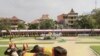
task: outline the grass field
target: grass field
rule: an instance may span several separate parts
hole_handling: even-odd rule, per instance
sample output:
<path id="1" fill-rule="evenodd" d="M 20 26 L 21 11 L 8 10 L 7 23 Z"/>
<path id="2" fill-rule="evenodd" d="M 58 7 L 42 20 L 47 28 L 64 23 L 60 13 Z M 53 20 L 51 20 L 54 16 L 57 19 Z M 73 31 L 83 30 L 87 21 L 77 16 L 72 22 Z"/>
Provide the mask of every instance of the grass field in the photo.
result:
<path id="1" fill-rule="evenodd" d="M 51 41 L 47 41 L 39 40 L 35 40 L 34 37 L 23 37 L 19 38 L 13 38 L 12 41 L 17 44 L 21 44 L 25 43 L 32 44 L 53 44 L 55 42 Z M 5 45 L 9 44 L 9 39 L 8 38 L 4 39 L 6 38 L 0 38 L 0 43 L 1 45 Z"/>
<path id="2" fill-rule="evenodd" d="M 6 47 L 0 47 L 0 56 L 5 56 L 4 53 L 4 52 L 6 49 Z"/>
<path id="3" fill-rule="evenodd" d="M 82 37 L 78 37 L 78 39 L 76 41 L 77 44 L 100 44 L 100 36 L 86 36 L 88 37 L 84 36 L 86 37 L 83 36 Z"/>
<path id="4" fill-rule="evenodd" d="M 100 56 L 100 50 L 100 46 L 90 46 L 90 48 L 92 48 L 98 55 L 99 53 L 99 56 Z"/>
<path id="5" fill-rule="evenodd" d="M 100 44 L 100 42 L 75 42 L 78 44 Z"/>
<path id="6" fill-rule="evenodd" d="M 28 42 L 28 44 L 53 44 L 55 42 Z M 1 45 L 8 45 L 10 43 L 8 42 L 0 42 Z M 19 42 L 21 43 L 15 43 L 18 44 L 23 44 L 23 42 Z"/>

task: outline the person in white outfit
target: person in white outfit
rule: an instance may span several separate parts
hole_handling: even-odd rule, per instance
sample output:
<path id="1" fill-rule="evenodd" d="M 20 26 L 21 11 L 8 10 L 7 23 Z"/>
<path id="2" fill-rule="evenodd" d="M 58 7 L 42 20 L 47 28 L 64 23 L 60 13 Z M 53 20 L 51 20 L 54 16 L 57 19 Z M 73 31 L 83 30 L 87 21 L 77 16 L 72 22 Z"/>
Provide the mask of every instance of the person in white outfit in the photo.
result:
<path id="1" fill-rule="evenodd" d="M 18 54 L 16 50 L 13 50 L 12 54 L 10 55 L 13 56 L 18 56 Z"/>

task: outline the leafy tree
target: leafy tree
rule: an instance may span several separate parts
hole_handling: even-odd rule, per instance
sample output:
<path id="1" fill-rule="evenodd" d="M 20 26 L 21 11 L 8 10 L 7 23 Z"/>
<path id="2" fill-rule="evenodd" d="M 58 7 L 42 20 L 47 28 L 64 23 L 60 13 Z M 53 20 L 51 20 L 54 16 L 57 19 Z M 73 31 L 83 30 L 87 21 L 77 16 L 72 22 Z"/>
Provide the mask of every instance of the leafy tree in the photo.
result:
<path id="1" fill-rule="evenodd" d="M 18 25 L 18 29 L 25 29 L 25 24 L 23 23 L 19 23 Z"/>
<path id="2" fill-rule="evenodd" d="M 90 13 L 92 14 L 87 14 L 79 16 L 79 19 L 81 20 L 77 20 L 74 24 L 75 28 L 90 28 L 88 29 L 98 28 L 99 30 L 100 26 L 100 9 L 95 9 Z"/>
<path id="3" fill-rule="evenodd" d="M 86 28 L 90 29 L 95 28 L 95 23 L 96 21 L 90 16 L 92 15 L 87 14 L 89 15 L 82 15 L 80 16 L 80 20 L 77 20 L 75 24 L 75 25 L 77 28 L 81 28 L 85 29 Z"/>
<path id="4" fill-rule="evenodd" d="M 2 34 L 2 32 L 1 32 L 3 28 L 3 26 L 0 21 L 0 37 Z"/>
<path id="5" fill-rule="evenodd" d="M 34 23 L 36 24 L 29 24 L 29 29 L 38 29 L 38 23 Z"/>
<path id="6" fill-rule="evenodd" d="M 10 28 L 11 24 L 10 24 L 10 19 L 7 18 L 1 18 L 1 20 L 0 20 L 0 32 L 1 32 L 1 30 L 6 30 L 7 33 L 11 35 L 10 31 L 9 30 L 11 29 L 11 27 Z M 2 34 L 2 33 L 1 34 Z M 10 38 L 11 39 L 11 38 Z M 11 41 L 11 40 L 10 41 Z"/>
<path id="7" fill-rule="evenodd" d="M 96 22 L 96 26 L 94 27 L 99 28 L 100 28 L 100 9 L 95 9 L 93 10 L 91 15 L 93 19 L 95 19 Z"/>
<path id="8" fill-rule="evenodd" d="M 0 21 L 1 26 L 2 24 L 1 29 L 4 30 L 11 29 L 10 25 L 11 27 L 10 19 L 2 18 Z"/>
<path id="9" fill-rule="evenodd" d="M 53 29 L 55 24 L 55 23 L 52 19 L 49 19 L 41 21 L 39 25 L 40 29 Z"/>

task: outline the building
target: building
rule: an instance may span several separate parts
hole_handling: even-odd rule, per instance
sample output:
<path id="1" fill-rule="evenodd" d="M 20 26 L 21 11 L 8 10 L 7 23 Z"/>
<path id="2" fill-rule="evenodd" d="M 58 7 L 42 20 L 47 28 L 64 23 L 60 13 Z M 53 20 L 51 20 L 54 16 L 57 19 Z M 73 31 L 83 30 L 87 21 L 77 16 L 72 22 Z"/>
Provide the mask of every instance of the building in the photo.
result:
<path id="1" fill-rule="evenodd" d="M 58 16 L 57 17 L 57 23 L 59 24 L 63 24 L 64 22 L 64 18 L 62 17 L 66 14 L 62 14 Z"/>
<path id="2" fill-rule="evenodd" d="M 31 24 L 39 23 L 44 20 L 49 20 L 50 19 L 48 14 L 43 14 L 42 17 L 41 17 L 38 19 L 32 21 Z"/>
<path id="3" fill-rule="evenodd" d="M 25 21 L 22 20 L 17 18 L 18 17 L 14 16 L 10 19 L 11 23 L 10 21 L 11 24 L 11 28 L 15 30 L 16 29 L 18 29 L 18 24 L 25 24 Z"/>
<path id="4" fill-rule="evenodd" d="M 14 16 L 11 18 L 1 18 L 0 23 L 2 23 L 3 26 L 4 24 L 7 28 L 9 25 L 10 29 L 15 30 L 19 29 L 18 28 L 18 25 L 21 24 L 25 24 L 25 21 L 22 20 L 17 18 L 18 17 Z"/>
<path id="5" fill-rule="evenodd" d="M 50 19 L 48 14 L 43 14 L 41 18 L 39 18 L 43 20 Z"/>
<path id="6" fill-rule="evenodd" d="M 57 19 L 58 23 L 63 24 L 65 28 L 74 28 L 74 24 L 78 18 L 78 13 L 74 12 L 74 10 L 72 8 L 71 11 L 67 14 L 62 14 L 58 16 L 57 15 Z"/>

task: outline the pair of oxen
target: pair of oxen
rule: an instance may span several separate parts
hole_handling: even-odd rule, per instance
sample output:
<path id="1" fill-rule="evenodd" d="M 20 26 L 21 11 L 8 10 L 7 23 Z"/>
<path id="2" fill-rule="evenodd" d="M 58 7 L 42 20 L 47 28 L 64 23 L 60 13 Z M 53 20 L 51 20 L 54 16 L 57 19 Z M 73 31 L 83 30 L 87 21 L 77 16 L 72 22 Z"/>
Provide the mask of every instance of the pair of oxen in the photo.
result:
<path id="1" fill-rule="evenodd" d="M 10 43 L 8 48 L 6 49 L 4 53 L 5 55 L 6 56 L 67 56 L 67 50 L 59 46 L 55 47 L 46 47 L 44 48 L 45 47 L 41 47 L 37 45 L 34 46 L 32 50 L 29 50 L 28 45 L 27 43 L 23 44 L 23 49 L 19 49 L 17 48 L 15 43 Z"/>

